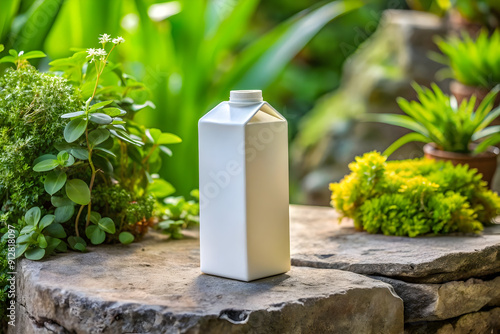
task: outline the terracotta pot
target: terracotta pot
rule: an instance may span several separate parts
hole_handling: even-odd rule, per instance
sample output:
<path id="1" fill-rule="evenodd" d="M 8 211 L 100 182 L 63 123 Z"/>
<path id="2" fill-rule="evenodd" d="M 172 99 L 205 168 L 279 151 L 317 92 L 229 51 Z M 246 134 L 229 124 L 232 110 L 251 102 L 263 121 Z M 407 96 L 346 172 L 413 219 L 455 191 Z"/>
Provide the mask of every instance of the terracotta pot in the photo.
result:
<path id="1" fill-rule="evenodd" d="M 486 181 L 491 189 L 491 183 L 497 167 L 497 157 L 500 153 L 500 149 L 492 146 L 485 152 L 475 155 L 474 155 L 444 151 L 437 149 L 435 145 L 431 143 L 432 144 L 426 144 L 423 149 L 425 157 L 428 158 L 440 161 L 450 161 L 453 165 L 466 164 L 471 168 L 477 169 L 483 176 L 483 180 Z"/>
<path id="2" fill-rule="evenodd" d="M 479 33 L 483 27 L 480 23 L 472 22 L 463 17 L 457 10 L 452 9 L 449 12 L 447 19 L 448 27 L 451 34 L 459 36 L 464 30 L 472 37 L 476 37 Z"/>

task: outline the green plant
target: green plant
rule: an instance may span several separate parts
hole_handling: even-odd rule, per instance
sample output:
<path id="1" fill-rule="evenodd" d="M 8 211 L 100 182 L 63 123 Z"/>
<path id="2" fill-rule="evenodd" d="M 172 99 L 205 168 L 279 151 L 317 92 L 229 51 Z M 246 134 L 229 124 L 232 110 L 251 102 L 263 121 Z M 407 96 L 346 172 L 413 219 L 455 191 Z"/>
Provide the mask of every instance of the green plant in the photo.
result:
<path id="1" fill-rule="evenodd" d="M 16 257 L 19 257 L 24 254 L 28 259 L 35 260 L 39 260 L 46 256 L 50 255 L 56 251 L 54 250 L 66 251 L 66 244 L 61 240 L 67 236 L 59 220 L 57 220 L 55 215 L 49 214 L 42 217 L 42 213 L 39 207 L 34 207 L 27 211 L 24 217 L 25 226 L 21 230 L 15 244 L 19 245 L 16 249 Z"/>
<path id="2" fill-rule="evenodd" d="M 462 39 L 456 36 L 452 36 L 445 39 L 436 36 L 436 44 L 444 55 L 433 53 L 432 56 L 433 59 L 448 66 L 451 71 L 448 75 L 465 85 L 481 87 L 488 90 L 500 83 L 500 57 L 497 51 L 500 47 L 500 31 L 496 30 L 491 36 L 487 30 L 482 30 L 475 41 L 465 32 L 462 33 Z M 441 71 L 440 76 L 446 77 Z"/>
<path id="3" fill-rule="evenodd" d="M 497 194 L 487 189 L 486 184 L 476 170 L 470 169 L 465 165 L 454 166 L 449 162 L 438 162 L 428 159 L 403 160 L 386 162 L 386 158 L 375 151 L 359 157 L 349 165 L 351 173 L 338 183 L 332 183 L 330 187 L 332 194 L 332 206 L 341 213 L 341 218 L 352 218 L 356 228 L 371 233 L 382 233 L 388 235 L 408 236 L 413 237 L 427 233 L 442 234 L 454 232 L 476 233 L 482 230 L 484 224 L 489 224 L 500 212 L 500 199 Z"/>
<path id="4" fill-rule="evenodd" d="M 168 235 L 174 239 L 179 239 L 184 238 L 180 230 L 199 224 L 199 191 L 196 190 L 191 191 L 191 195 L 195 200 L 186 201 L 183 196 L 175 197 L 169 197 L 165 198 L 164 203 L 159 206 L 159 215 L 163 220 L 156 225 L 156 228 L 163 233 Z"/>
<path id="5" fill-rule="evenodd" d="M 496 86 L 482 101 L 475 111 L 476 96 L 474 96 L 469 100 L 464 99 L 459 106 L 453 96 L 445 95 L 437 85 L 432 84 L 432 90 L 413 83 L 414 88 L 418 95 L 419 101 L 408 101 L 402 98 L 398 98 L 397 102 L 406 115 L 386 114 L 369 114 L 363 116 L 365 120 L 385 123 L 404 127 L 413 131 L 397 140 L 385 150 L 384 155 L 390 156 L 396 149 L 409 142 L 415 141 L 427 143 L 433 142 L 440 149 L 445 151 L 476 154 L 485 151 L 489 146 L 500 142 L 500 126 L 487 127 L 494 119 L 500 115 L 500 108 L 492 109 L 494 100 L 500 88 Z M 472 149 L 471 144 L 478 139 L 484 140 Z"/>

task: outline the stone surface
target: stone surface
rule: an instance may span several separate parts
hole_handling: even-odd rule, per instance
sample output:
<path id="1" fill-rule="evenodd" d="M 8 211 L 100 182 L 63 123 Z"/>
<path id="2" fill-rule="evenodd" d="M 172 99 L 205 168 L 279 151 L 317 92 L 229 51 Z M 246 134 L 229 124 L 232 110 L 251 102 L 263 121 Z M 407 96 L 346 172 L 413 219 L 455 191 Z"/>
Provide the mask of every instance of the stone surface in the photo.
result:
<path id="1" fill-rule="evenodd" d="M 373 150 L 382 151 L 407 132 L 404 128 L 377 123 L 358 122 L 359 116 L 365 113 L 402 113 L 395 100 L 399 96 L 409 99 L 415 99 L 415 93 L 411 85 L 412 80 L 427 86 L 435 80 L 435 73 L 444 66 L 431 60 L 428 56 L 430 51 L 439 51 L 433 41 L 434 35 L 446 35 L 446 27 L 438 17 L 428 13 L 404 10 L 386 10 L 376 32 L 367 41 L 360 45 L 352 44 L 346 45 L 346 49 L 358 49 L 344 64 L 341 85 L 337 90 L 321 98 L 310 112 L 300 121 L 300 131 L 292 144 L 291 159 L 294 172 L 306 197 L 295 199 L 307 204 L 328 205 L 329 197 L 328 183 L 341 180 L 348 171 L 347 165 L 353 161 L 354 157 Z M 411 143 L 396 151 L 392 158 L 398 159 L 413 158 L 423 155 L 420 144 Z M 448 80 L 436 82 L 443 90 L 448 91 Z M 367 36 L 372 31 L 363 31 Z"/>
<path id="2" fill-rule="evenodd" d="M 351 221 L 346 221 L 342 224 L 337 224 L 338 216 L 332 208 L 318 208 L 312 211 L 306 207 L 292 207 L 291 240 L 292 265 L 318 268 L 339 269 L 367 275 L 385 276 L 409 282 L 430 283 L 438 283 L 484 276 L 500 272 L 500 225 L 486 228 L 482 235 L 435 236 L 411 238 L 368 234 L 364 232 L 355 232 Z"/>
<path id="3" fill-rule="evenodd" d="M 125 246 L 118 245 L 98 247 L 87 253 L 69 253 L 60 255 L 55 259 L 36 262 L 21 260 L 18 269 L 18 323 L 9 333 L 29 334 L 34 333 L 164 333 L 401 333 L 403 329 L 403 304 L 390 285 L 361 275 L 344 271 L 295 267 L 288 273 L 248 283 L 204 275 L 199 272 L 199 244 L 196 237 L 173 242 L 151 233 L 143 242 Z"/>
<path id="4" fill-rule="evenodd" d="M 485 307 L 500 306 L 500 276 L 489 280 L 484 280 L 472 278 L 466 281 L 456 281 L 440 284 L 420 284 L 408 283 L 398 280 L 381 277 L 374 277 L 392 285 L 399 296 L 403 299 L 405 308 L 405 322 L 433 321 L 454 318 L 462 315 L 479 311 Z"/>
<path id="5" fill-rule="evenodd" d="M 426 322 L 410 324 L 405 326 L 404 334 L 487 334 L 500 334 L 500 308 L 494 308 L 487 311 L 478 312 L 464 315 L 464 316 L 446 321 L 432 322 Z"/>

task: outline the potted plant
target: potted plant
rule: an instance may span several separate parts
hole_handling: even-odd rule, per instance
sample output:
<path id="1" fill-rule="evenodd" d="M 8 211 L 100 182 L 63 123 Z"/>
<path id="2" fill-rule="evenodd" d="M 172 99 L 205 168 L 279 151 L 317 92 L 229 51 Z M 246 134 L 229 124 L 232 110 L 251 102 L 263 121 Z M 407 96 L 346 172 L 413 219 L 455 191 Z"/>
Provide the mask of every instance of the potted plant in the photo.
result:
<path id="1" fill-rule="evenodd" d="M 408 101 L 399 97 L 397 101 L 402 111 L 407 115 L 385 114 L 372 114 L 365 116 L 368 121 L 375 121 L 404 127 L 412 131 L 397 140 L 385 150 L 384 155 L 389 156 L 397 149 L 406 143 L 416 141 L 426 143 L 424 150 L 426 157 L 438 160 L 450 160 L 454 165 L 461 164 L 468 164 L 470 168 L 477 168 L 486 182 L 491 183 L 496 167 L 499 149 L 492 146 L 500 141 L 500 126 L 488 126 L 500 113 L 500 107 L 492 110 L 493 102 L 499 90 L 498 86 L 487 94 L 477 108 L 475 107 L 476 99 L 473 95 L 471 99 L 463 99 L 459 105 L 455 96 L 448 96 L 436 85 L 432 83 L 432 90 L 413 83 L 414 88 L 417 93 L 419 101 Z"/>
<path id="2" fill-rule="evenodd" d="M 433 54 L 433 59 L 450 67 L 444 71 L 451 71 L 451 73 L 441 73 L 454 79 L 450 85 L 450 90 L 459 103 L 464 99 L 469 98 L 473 95 L 477 96 L 476 105 L 477 107 L 481 101 L 496 84 L 500 83 L 500 55 L 497 53 L 500 48 L 500 31 L 496 30 L 490 37 L 487 30 L 482 30 L 475 42 L 468 33 L 462 32 L 462 38 L 455 36 L 444 39 L 440 37 L 436 37 L 436 44 L 444 55 Z M 495 105 L 496 107 L 500 102 L 497 98 Z"/>

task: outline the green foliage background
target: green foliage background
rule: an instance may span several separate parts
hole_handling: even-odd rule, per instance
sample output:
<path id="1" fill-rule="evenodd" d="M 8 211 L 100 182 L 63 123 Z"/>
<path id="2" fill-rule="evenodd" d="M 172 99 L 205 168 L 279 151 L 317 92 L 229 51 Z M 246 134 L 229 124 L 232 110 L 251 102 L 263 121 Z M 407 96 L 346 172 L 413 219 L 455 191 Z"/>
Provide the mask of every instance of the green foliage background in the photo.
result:
<path id="1" fill-rule="evenodd" d="M 311 0 L 286 1 L 230 0 L 182 0 L 171 3 L 179 4 L 180 12 L 170 16 L 167 9 L 162 18 L 151 19 L 161 11 L 153 5 L 159 1 L 149 0 L 4 0 L 1 7 L 7 9 L 0 14 L 0 43 L 24 51 L 39 49 L 47 53 L 50 59 L 42 60 L 38 65 L 42 70 L 47 69 L 49 60 L 72 55 L 71 48 L 96 47 L 95 36 L 105 32 L 112 35 L 122 35 L 127 41 L 112 60 L 123 63 L 126 71 L 145 83 L 152 92 L 153 101 L 158 108 L 143 113 L 139 120 L 147 126 L 154 126 L 179 135 L 184 143 L 173 149 L 175 159 L 165 162 L 160 175 L 170 180 L 180 195 L 187 195 L 190 190 L 197 187 L 197 120 L 219 101 L 226 100 L 230 89 L 263 89 L 266 100 L 281 110 L 290 122 L 290 138 L 296 134 L 298 121 L 312 106 L 315 99 L 339 86 L 342 62 L 375 30 L 383 8 L 405 8 L 404 0 L 386 1 L 345 1 L 344 7 L 339 0 L 331 3 Z M 353 11 L 341 16 L 345 6 Z M 368 3 L 359 10 L 355 8 Z"/>

